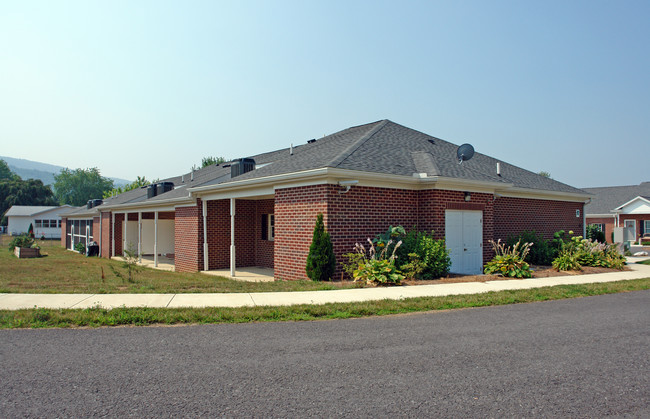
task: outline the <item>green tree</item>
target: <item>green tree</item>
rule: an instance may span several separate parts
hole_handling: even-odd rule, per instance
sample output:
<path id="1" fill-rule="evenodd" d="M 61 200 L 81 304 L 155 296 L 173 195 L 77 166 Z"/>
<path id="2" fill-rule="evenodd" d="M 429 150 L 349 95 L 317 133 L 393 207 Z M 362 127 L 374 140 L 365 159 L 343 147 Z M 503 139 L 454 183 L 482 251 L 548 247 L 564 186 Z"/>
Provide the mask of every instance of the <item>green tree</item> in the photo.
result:
<path id="1" fill-rule="evenodd" d="M 223 157 L 218 157 L 209 156 L 202 158 L 202 160 L 201 169 L 207 166 L 219 164 L 226 162 L 226 159 Z"/>
<path id="2" fill-rule="evenodd" d="M 314 228 L 313 237 L 310 247 L 306 265 L 306 272 L 309 278 L 315 281 L 326 281 L 331 279 L 334 273 L 336 262 L 329 233 L 325 230 L 323 220 L 323 213 L 318 213 L 316 223 Z"/>
<path id="3" fill-rule="evenodd" d="M 113 180 L 101 176 L 98 168 L 90 168 L 88 169 L 78 169 L 72 170 L 68 169 L 64 169 L 57 175 L 55 175 L 55 184 L 54 182 L 55 195 L 61 204 L 67 204 L 75 206 L 83 205 L 89 200 L 103 197 L 105 192 L 113 189 Z"/>
<path id="4" fill-rule="evenodd" d="M 47 206 L 57 206 L 59 204 L 49 186 L 43 185 L 42 181 L 35 179 L 23 180 L 19 179 L 0 179 L 0 215 L 3 215 L 11 206 L 16 205 Z M 5 226 L 7 225 L 6 217 L 2 217 L 1 224 Z"/>
<path id="5" fill-rule="evenodd" d="M 146 180 L 145 176 L 138 176 L 135 181 L 122 187 L 114 188 L 108 191 L 104 191 L 103 198 L 108 198 L 112 196 L 115 196 L 128 191 L 146 186 L 153 182 Z"/>
<path id="6" fill-rule="evenodd" d="M 19 180 L 21 179 L 18 175 L 11 171 L 11 170 L 8 165 L 4 160 L 0 159 L 0 180 Z"/>

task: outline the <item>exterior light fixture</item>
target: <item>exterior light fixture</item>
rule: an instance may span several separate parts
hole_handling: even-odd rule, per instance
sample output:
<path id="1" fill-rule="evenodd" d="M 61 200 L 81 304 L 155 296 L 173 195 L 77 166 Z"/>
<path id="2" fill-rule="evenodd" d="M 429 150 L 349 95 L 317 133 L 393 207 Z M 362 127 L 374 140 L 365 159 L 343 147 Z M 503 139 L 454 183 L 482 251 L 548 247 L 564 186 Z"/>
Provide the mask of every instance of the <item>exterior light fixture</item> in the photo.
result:
<path id="1" fill-rule="evenodd" d="M 470 192 L 465 192 L 464 196 L 464 200 L 467 202 L 469 202 L 471 200 L 471 196 Z"/>

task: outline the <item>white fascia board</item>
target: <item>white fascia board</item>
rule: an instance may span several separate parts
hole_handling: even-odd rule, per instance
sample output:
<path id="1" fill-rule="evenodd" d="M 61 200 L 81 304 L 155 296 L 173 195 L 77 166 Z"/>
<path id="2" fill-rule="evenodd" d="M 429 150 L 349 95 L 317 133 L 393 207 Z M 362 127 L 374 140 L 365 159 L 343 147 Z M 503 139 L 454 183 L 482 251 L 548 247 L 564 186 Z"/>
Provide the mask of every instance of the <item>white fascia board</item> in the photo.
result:
<path id="1" fill-rule="evenodd" d="M 550 200 L 555 200 L 586 203 L 592 196 L 591 194 L 585 194 L 560 192 L 513 187 L 507 190 L 497 190 L 496 193 L 504 197 L 523 198 L 529 199 Z"/>
<path id="2" fill-rule="evenodd" d="M 638 200 L 644 201 L 649 204 L 650 204 L 650 201 L 647 199 L 641 196 L 637 196 L 631 200 L 621 205 L 614 210 L 615 211 L 623 211 L 623 208 L 633 203 Z"/>
<path id="3" fill-rule="evenodd" d="M 588 218 L 615 218 L 616 216 L 616 214 L 609 213 L 607 214 L 587 214 L 586 212 L 585 217 Z"/>
<path id="4" fill-rule="evenodd" d="M 143 202 L 127 204 L 116 205 L 102 208 L 102 210 L 110 210 L 117 214 L 123 213 L 146 212 L 153 212 L 157 211 L 159 212 L 174 211 L 175 207 L 181 206 L 184 204 L 188 204 L 188 206 L 192 206 L 196 204 L 194 199 L 187 197 L 182 197 L 168 200 L 153 202 Z"/>

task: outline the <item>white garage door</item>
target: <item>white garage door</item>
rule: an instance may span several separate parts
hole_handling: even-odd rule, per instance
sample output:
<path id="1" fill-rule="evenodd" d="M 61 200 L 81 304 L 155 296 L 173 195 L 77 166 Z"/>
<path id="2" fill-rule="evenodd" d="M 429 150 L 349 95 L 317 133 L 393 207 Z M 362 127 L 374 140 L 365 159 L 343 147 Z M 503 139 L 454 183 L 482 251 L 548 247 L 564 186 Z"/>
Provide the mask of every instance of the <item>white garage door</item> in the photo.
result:
<path id="1" fill-rule="evenodd" d="M 475 275 L 483 273 L 482 244 L 482 211 L 447 210 L 445 214 L 446 245 L 450 252 L 450 256 L 452 264 L 450 271 L 454 273 Z"/>

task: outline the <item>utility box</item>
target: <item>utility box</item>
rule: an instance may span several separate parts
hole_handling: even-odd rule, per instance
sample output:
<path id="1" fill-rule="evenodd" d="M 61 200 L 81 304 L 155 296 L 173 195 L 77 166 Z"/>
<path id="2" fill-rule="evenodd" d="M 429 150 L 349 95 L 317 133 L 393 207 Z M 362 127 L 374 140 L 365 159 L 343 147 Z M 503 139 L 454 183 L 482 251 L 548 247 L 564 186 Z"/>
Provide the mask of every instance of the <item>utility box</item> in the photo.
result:
<path id="1" fill-rule="evenodd" d="M 615 227 L 613 230 L 613 242 L 616 243 L 623 243 L 624 241 L 624 228 L 622 227 Z"/>

